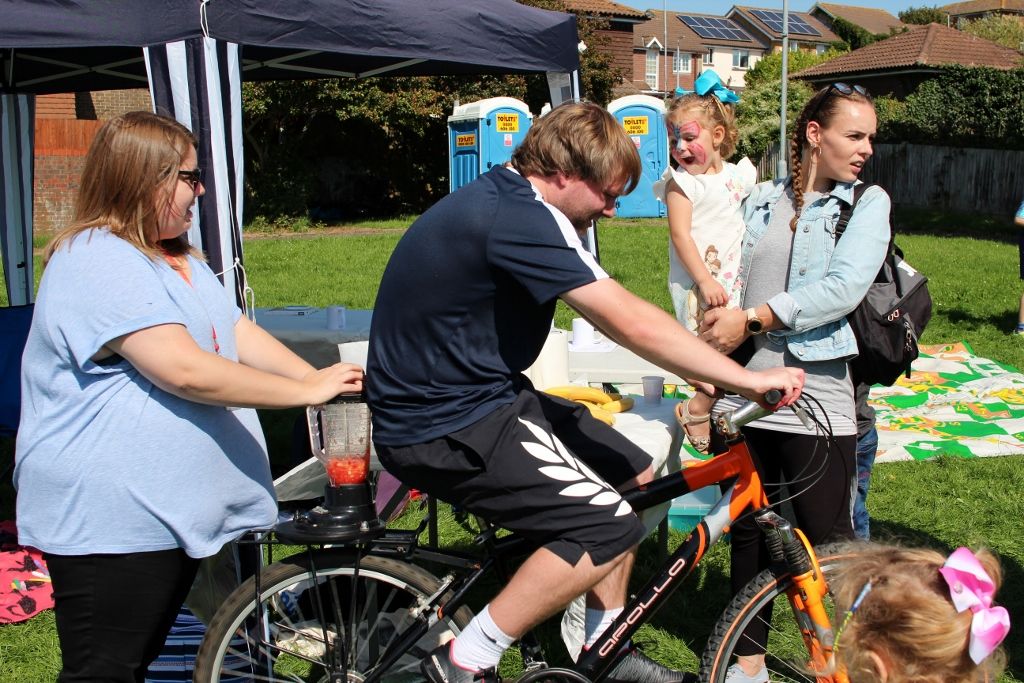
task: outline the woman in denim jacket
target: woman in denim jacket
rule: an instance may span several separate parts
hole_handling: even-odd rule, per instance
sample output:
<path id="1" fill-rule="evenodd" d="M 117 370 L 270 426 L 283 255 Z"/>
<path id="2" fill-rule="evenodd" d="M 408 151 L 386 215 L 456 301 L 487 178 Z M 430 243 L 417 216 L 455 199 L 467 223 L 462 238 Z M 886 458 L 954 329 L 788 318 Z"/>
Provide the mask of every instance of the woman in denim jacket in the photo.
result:
<path id="1" fill-rule="evenodd" d="M 781 482 L 787 482 L 797 523 L 814 545 L 833 538 L 852 538 L 851 489 L 855 480 L 856 420 L 848 361 L 857 354 L 857 343 L 845 316 L 858 305 L 881 266 L 889 239 L 890 197 L 880 188 L 870 188 L 861 198 L 841 240 L 837 242 L 835 232 L 842 205 L 850 202 L 864 163 L 871 157 L 877 119 L 871 98 L 863 88 L 837 83 L 818 91 L 805 106 L 796 124 L 791 151 L 792 176 L 759 184 L 745 202 L 746 227 L 739 274 L 744 288 L 744 310 L 719 308 L 708 311 L 701 329 L 703 340 L 728 353 L 752 336 L 753 354 L 746 366 L 751 369 L 785 366 L 806 370 L 805 393 L 822 403 L 814 411 L 831 426 L 835 439 L 827 446 L 803 426 L 791 411 L 779 411 L 743 429 L 772 502 L 779 503 Z M 757 525 L 748 519 L 733 526 L 731 572 L 733 590 L 738 591 L 770 563 Z M 737 651 L 741 656 L 730 669 L 728 681 L 763 683 L 770 680 L 763 655 L 768 631 L 763 619 L 754 621 Z M 740 403 L 727 397 L 719 402 L 719 410 L 730 410 Z"/>

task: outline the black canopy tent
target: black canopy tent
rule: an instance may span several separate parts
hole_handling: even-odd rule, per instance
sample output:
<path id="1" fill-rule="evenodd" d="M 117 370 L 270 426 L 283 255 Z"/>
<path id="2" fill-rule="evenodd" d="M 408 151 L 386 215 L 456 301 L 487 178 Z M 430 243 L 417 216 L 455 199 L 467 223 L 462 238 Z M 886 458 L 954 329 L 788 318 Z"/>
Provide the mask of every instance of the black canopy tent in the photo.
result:
<path id="1" fill-rule="evenodd" d="M 577 96 L 578 40 L 574 16 L 520 5 L 512 0 L 432 0 L 424 4 L 401 0 L 205 0 L 166 0 L 162 2 L 131 2 L 121 0 L 0 0 L 0 118 L 0 215 L 8 294 L 11 304 L 30 302 L 33 286 L 31 251 L 32 199 L 32 139 L 34 95 L 149 86 L 156 110 L 173 115 L 194 131 L 200 141 L 199 161 L 207 189 L 189 237 L 206 252 L 212 266 L 242 298 L 241 283 L 232 267 L 241 260 L 242 164 L 240 81 L 329 77 L 362 78 L 374 76 L 506 73 L 547 73 L 553 104 Z"/>

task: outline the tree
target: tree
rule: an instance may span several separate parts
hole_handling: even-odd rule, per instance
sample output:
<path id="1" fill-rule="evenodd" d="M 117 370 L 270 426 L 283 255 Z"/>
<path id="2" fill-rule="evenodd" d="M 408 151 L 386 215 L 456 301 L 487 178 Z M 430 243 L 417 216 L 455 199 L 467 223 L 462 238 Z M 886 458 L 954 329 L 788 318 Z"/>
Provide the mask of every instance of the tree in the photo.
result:
<path id="1" fill-rule="evenodd" d="M 781 78 L 782 62 L 782 52 L 776 52 L 763 56 L 744 76 L 745 89 L 749 89 L 766 82 L 779 82 Z M 787 65 L 789 75 L 794 74 L 802 70 L 834 58 L 849 51 L 848 50 L 831 48 L 821 56 L 813 52 L 802 51 L 790 52 Z"/>
<path id="2" fill-rule="evenodd" d="M 902 22 L 907 24 L 924 25 L 932 23 L 946 24 L 948 15 L 937 7 L 920 6 L 922 7 L 910 7 L 898 14 L 899 18 Z"/>
<path id="3" fill-rule="evenodd" d="M 845 42 L 849 49 L 854 50 L 858 49 L 874 42 L 888 38 L 890 34 L 873 34 L 861 27 L 840 17 L 836 17 L 830 29 Z"/>
<path id="4" fill-rule="evenodd" d="M 1021 50 L 1024 45 L 1024 18 L 1011 15 L 990 15 L 980 19 L 968 22 L 961 30 L 967 33 L 996 43 L 1005 47 Z"/>
<path id="5" fill-rule="evenodd" d="M 737 108 L 737 119 L 740 135 L 736 156 L 748 156 L 754 159 L 760 158 L 779 138 L 779 113 L 781 105 L 781 94 L 782 52 L 765 55 L 745 76 L 745 87 Z M 787 131 L 791 131 L 797 116 L 814 91 L 802 80 L 789 78 L 787 92 Z M 788 72 L 792 74 L 836 57 L 846 51 L 830 50 L 822 55 L 801 51 L 789 53 Z"/>
<path id="6" fill-rule="evenodd" d="M 448 192 L 447 119 L 456 101 L 470 102 L 489 97 L 505 96 L 523 100 L 536 115 L 550 98 L 544 74 L 498 76 L 380 77 L 357 81 L 334 79 L 244 84 L 243 97 L 246 142 L 247 218 L 261 216 L 270 221 L 280 217 L 310 216 L 316 219 L 339 220 L 355 216 L 421 212 Z M 607 22 L 579 18 L 577 31 L 589 48 L 581 55 L 580 83 L 583 97 L 598 103 L 605 104 L 622 76 L 612 68 L 610 53 L 601 49 L 605 39 L 598 32 Z M 519 0 L 522 4 L 564 11 L 562 0 Z"/>

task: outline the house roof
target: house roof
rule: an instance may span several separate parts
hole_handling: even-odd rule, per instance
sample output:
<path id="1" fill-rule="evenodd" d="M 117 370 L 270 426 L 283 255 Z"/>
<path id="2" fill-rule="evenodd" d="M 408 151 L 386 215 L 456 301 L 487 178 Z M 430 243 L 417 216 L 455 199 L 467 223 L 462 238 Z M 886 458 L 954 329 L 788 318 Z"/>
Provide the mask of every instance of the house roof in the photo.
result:
<path id="1" fill-rule="evenodd" d="M 666 12 L 650 9 L 647 13 L 649 17 L 647 21 L 633 25 L 633 49 L 646 48 L 652 39 L 657 39 L 659 45 L 665 41 L 665 27 L 668 32 L 666 49 L 673 50 L 678 46 L 680 50 L 701 54 L 706 53 L 707 49 L 702 43 L 700 38 L 681 21 L 677 12 Z"/>
<path id="2" fill-rule="evenodd" d="M 895 16 L 883 9 L 819 2 L 809 11 L 813 12 L 816 7 L 821 10 L 827 15 L 833 18 L 840 18 L 864 29 L 873 34 L 889 34 L 891 29 L 900 29 L 905 25 Z"/>
<path id="3" fill-rule="evenodd" d="M 985 66 L 1008 70 L 1018 66 L 1023 56 L 1017 51 L 939 24 L 931 24 L 912 27 L 907 31 L 874 43 L 796 73 L 795 77 L 801 78 L 845 74 L 870 73 L 917 66 L 935 67 L 957 64 L 967 66 Z"/>
<path id="4" fill-rule="evenodd" d="M 566 10 L 577 14 L 581 14 L 621 19 L 644 20 L 647 16 L 645 12 L 608 0 L 562 0 Z"/>
<path id="5" fill-rule="evenodd" d="M 828 43 L 842 40 L 819 20 L 806 12 L 789 12 L 789 18 L 799 18 L 821 35 L 805 35 L 797 32 L 792 24 L 789 25 L 789 36 L 791 40 L 802 40 L 806 42 L 819 42 Z M 768 8 L 741 6 L 732 7 L 726 16 L 730 18 L 738 14 L 749 24 L 759 31 L 766 37 L 773 41 L 779 41 L 782 37 L 781 31 L 774 29 L 752 13 L 759 10 L 778 13 L 778 8 Z"/>
<path id="6" fill-rule="evenodd" d="M 1024 0 L 969 0 L 962 2 L 958 2 L 941 6 L 938 9 L 953 16 L 986 12 L 1004 11 L 1017 12 L 1024 12 Z"/>

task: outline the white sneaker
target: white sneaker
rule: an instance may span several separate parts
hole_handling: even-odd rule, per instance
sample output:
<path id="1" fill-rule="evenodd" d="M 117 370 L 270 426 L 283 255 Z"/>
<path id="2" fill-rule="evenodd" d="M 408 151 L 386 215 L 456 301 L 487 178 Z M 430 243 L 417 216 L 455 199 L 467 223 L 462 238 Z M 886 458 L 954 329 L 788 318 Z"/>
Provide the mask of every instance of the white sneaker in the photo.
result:
<path id="1" fill-rule="evenodd" d="M 735 663 L 728 668 L 726 675 L 726 681 L 733 683 L 769 683 L 768 671 L 766 667 L 762 667 L 760 671 L 753 676 L 747 675 L 738 663 Z"/>

